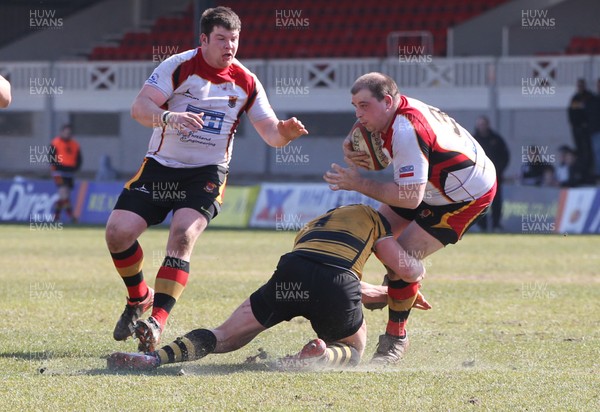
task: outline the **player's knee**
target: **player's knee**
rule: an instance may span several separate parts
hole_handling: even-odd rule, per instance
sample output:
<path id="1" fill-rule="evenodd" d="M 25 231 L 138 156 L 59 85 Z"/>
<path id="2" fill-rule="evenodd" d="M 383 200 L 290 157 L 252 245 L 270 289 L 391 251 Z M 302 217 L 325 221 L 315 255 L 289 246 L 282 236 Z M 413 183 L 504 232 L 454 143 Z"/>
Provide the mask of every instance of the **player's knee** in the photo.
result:
<path id="1" fill-rule="evenodd" d="M 171 228 L 171 234 L 173 242 L 177 247 L 178 249 L 183 251 L 192 248 L 201 232 L 202 228 L 195 224 L 190 226 L 176 226 Z"/>
<path id="2" fill-rule="evenodd" d="M 136 239 L 135 234 L 129 232 L 124 226 L 108 222 L 105 233 L 105 238 L 108 249 L 113 253 L 117 253 L 126 249 L 132 245 Z"/>
<path id="3" fill-rule="evenodd" d="M 177 247 L 181 250 L 186 250 L 192 247 L 196 238 L 192 235 L 191 231 L 186 228 L 179 227 L 173 229 L 172 232 L 173 241 Z"/>

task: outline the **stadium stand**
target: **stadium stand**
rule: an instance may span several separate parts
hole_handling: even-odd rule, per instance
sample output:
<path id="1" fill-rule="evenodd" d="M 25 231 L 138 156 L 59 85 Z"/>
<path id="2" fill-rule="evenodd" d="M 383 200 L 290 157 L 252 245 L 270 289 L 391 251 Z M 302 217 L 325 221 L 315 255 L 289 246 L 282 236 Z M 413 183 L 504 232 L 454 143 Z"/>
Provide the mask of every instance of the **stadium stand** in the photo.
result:
<path id="1" fill-rule="evenodd" d="M 570 55 L 577 54 L 600 54 L 600 37 L 587 37 L 575 36 L 571 38 L 571 39 L 566 49 L 565 53 Z"/>
<path id="2" fill-rule="evenodd" d="M 244 46 L 240 53 L 241 58 L 265 58 L 376 57 L 386 57 L 387 53 L 385 39 L 391 31 L 430 31 L 434 38 L 433 54 L 439 56 L 446 55 L 446 28 L 456 25 L 503 3 L 508 0 L 489 0 L 478 2 L 467 0 L 381 0 L 375 5 L 365 5 L 361 3 L 350 3 L 339 0 L 331 0 L 320 8 L 318 15 L 302 1 L 287 1 L 283 7 L 278 1 L 249 2 L 240 0 L 233 0 L 226 3 L 238 13 L 244 23 L 243 30 L 261 33 L 261 36 L 244 37 Z M 154 45 L 168 43 L 177 44 L 181 51 L 194 47 L 192 12 L 192 3 L 177 16 L 160 16 L 146 32 L 127 32 L 116 47 L 97 46 L 91 51 L 90 60 L 142 60 L 151 58 Z"/>

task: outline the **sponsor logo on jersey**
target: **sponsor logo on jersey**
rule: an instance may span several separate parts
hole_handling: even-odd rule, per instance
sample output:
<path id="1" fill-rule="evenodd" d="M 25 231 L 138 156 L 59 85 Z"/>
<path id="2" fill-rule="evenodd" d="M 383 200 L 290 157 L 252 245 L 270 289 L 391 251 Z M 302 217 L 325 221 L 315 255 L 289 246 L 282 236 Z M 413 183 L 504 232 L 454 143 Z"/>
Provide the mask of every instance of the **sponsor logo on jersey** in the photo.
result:
<path id="1" fill-rule="evenodd" d="M 146 82 L 146 83 L 154 85 L 156 85 L 158 84 L 159 74 L 155 72 L 150 77 Z"/>
<path id="2" fill-rule="evenodd" d="M 133 190 L 141 191 L 142 192 L 147 194 L 151 193 L 145 188 L 145 184 L 144 184 L 140 187 L 133 188 Z"/>
<path id="3" fill-rule="evenodd" d="M 410 177 L 414 176 L 414 166 L 412 165 L 408 165 L 410 166 L 404 166 L 400 168 L 399 173 L 399 178 L 403 178 Z"/>
<path id="4" fill-rule="evenodd" d="M 181 93 L 174 93 L 175 95 L 179 95 L 195 100 L 200 100 L 197 98 L 191 93 L 189 88 L 187 88 L 187 89 L 185 92 Z"/>
<path id="5" fill-rule="evenodd" d="M 188 104 L 186 110 L 187 112 L 198 113 L 204 113 L 203 118 L 204 124 L 202 130 L 204 132 L 214 134 L 220 134 L 223 124 L 225 113 L 219 112 L 212 110 L 204 109 Z"/>

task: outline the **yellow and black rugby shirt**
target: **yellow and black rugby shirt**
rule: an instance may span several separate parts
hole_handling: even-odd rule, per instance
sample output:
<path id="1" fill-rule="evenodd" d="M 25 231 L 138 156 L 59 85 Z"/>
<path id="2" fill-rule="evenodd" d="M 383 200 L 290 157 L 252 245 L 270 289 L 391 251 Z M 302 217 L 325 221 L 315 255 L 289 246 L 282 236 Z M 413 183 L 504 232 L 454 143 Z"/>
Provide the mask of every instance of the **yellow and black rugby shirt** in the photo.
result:
<path id="1" fill-rule="evenodd" d="M 352 271 L 361 280 L 364 266 L 374 249 L 375 244 L 381 239 L 392 236 L 391 228 L 387 220 L 370 206 L 355 204 L 332 209 L 323 215 L 309 222 L 296 236 L 293 253 L 321 263 L 346 269 Z"/>

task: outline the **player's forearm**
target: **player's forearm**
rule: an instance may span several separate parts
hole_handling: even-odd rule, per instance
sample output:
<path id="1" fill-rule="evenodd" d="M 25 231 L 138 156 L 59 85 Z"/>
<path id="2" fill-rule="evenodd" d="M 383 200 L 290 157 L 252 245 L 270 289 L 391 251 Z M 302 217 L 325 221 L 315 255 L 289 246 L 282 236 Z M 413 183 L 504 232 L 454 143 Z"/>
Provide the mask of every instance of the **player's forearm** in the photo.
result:
<path id="1" fill-rule="evenodd" d="M 252 123 L 263 140 L 269 145 L 273 147 L 281 147 L 286 145 L 299 137 L 308 133 L 306 129 L 299 120 L 293 117 L 284 121 L 283 120 L 279 120 L 275 117 L 270 117 Z"/>
<path id="2" fill-rule="evenodd" d="M 414 196 L 413 192 L 407 193 L 405 188 L 402 188 L 394 182 L 380 182 L 366 178 L 362 177 L 357 180 L 355 190 L 382 203 L 392 206 L 412 209 L 416 208 L 420 203 L 422 199 L 419 198 L 418 194 Z"/>
<path id="3" fill-rule="evenodd" d="M 387 286 L 373 285 L 363 281 L 361 281 L 361 285 L 362 303 L 383 303 L 387 302 Z"/>
<path id="4" fill-rule="evenodd" d="M 151 127 L 151 128 L 160 126 L 162 122 L 162 116 L 165 110 L 157 106 L 150 98 L 143 96 L 138 96 L 132 105 L 131 110 L 131 115 L 137 122 L 146 127 Z"/>
<path id="5" fill-rule="evenodd" d="M 269 119 L 269 121 L 264 129 L 261 134 L 263 139 L 269 146 L 274 147 L 281 147 L 287 145 L 292 139 L 289 138 L 282 135 L 278 127 L 279 120 L 275 118 Z"/>

